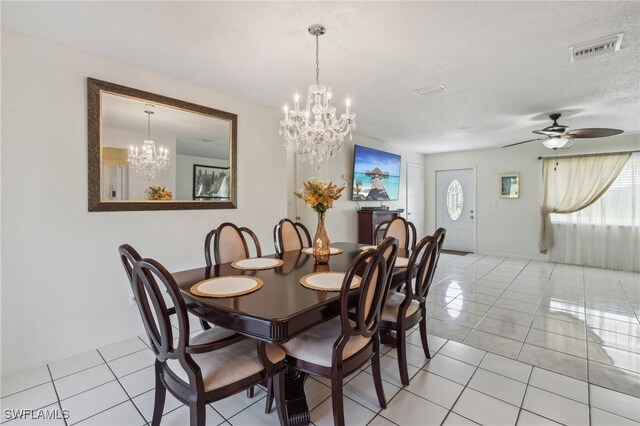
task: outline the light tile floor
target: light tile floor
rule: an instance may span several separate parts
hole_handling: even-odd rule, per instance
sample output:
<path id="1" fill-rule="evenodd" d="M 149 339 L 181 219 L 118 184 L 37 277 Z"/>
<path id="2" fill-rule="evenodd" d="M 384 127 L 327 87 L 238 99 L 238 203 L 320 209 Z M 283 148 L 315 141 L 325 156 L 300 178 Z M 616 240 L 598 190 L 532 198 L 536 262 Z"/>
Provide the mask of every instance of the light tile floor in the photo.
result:
<path id="1" fill-rule="evenodd" d="M 369 365 L 345 380 L 345 422 L 350 425 L 459 425 L 474 424 L 497 425 L 623 425 L 640 424 L 640 274 L 565 265 L 477 255 L 457 256 L 443 254 L 428 300 L 428 326 L 432 359 L 428 361 L 421 350 L 419 335 L 414 330 L 408 337 L 408 359 L 411 384 L 403 389 L 399 380 L 395 349 L 384 347 L 382 362 L 385 394 L 389 402 L 386 410 L 378 408 Z M 145 425 L 150 421 L 153 409 L 153 356 L 142 337 L 136 337 L 1 380 L 2 423 L 9 425 L 28 424 Z M 275 409 L 268 417 L 264 413 L 265 391 L 259 390 L 251 400 L 243 393 L 209 405 L 207 409 L 207 424 L 257 425 L 278 423 Z M 313 424 L 332 424 L 330 388 L 326 379 L 310 377 L 305 384 Z M 69 419 L 7 420 L 7 409 L 30 409 L 69 410 Z M 162 425 L 188 425 L 188 409 L 168 394 Z"/>

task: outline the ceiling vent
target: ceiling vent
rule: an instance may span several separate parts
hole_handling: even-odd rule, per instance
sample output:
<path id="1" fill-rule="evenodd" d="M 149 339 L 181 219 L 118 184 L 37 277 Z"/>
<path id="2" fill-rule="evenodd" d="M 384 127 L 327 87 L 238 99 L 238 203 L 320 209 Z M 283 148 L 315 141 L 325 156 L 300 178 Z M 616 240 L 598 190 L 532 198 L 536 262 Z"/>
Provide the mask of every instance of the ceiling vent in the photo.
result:
<path id="1" fill-rule="evenodd" d="M 570 60 L 572 62 L 602 54 L 617 51 L 620 49 L 623 35 L 625 33 L 621 33 L 611 36 L 573 46 L 569 48 L 571 57 Z"/>
<path id="2" fill-rule="evenodd" d="M 426 96 L 424 95 L 434 94 L 439 92 L 443 92 L 448 90 L 447 87 L 442 84 L 438 84 L 431 86 L 427 87 L 416 90 L 414 93 L 420 96 Z"/>

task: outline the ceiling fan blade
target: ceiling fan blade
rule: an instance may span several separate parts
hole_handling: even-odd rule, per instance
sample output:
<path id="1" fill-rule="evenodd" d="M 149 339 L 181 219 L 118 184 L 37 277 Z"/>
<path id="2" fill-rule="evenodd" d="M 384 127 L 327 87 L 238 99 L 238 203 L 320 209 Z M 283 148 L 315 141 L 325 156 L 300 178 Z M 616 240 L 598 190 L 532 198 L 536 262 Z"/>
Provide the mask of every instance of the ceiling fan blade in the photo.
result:
<path id="1" fill-rule="evenodd" d="M 565 134 L 573 138 L 597 138 L 611 136 L 623 133 L 623 130 L 616 129 L 600 128 L 585 128 L 583 129 L 576 129 L 567 131 Z"/>
<path id="2" fill-rule="evenodd" d="M 503 148 L 505 148 L 522 144 L 537 141 L 542 141 L 547 139 L 545 138 L 535 138 L 537 139 L 532 139 L 520 142 L 507 145 L 502 147 Z"/>

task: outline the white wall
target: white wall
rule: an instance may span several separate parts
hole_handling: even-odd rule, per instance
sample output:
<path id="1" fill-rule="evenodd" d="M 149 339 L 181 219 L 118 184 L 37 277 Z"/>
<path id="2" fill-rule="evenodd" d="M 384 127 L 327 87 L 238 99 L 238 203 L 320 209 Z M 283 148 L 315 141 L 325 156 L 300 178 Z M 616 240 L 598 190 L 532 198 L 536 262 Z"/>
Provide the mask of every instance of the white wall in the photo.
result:
<path id="1" fill-rule="evenodd" d="M 193 177 L 194 164 L 229 168 L 229 159 L 219 159 L 178 154 L 176 157 L 176 182 L 174 198 L 176 200 L 193 200 L 193 185 L 194 175 Z"/>
<path id="2" fill-rule="evenodd" d="M 548 258 L 538 252 L 538 240 L 540 221 L 539 211 L 542 200 L 542 162 L 536 157 L 554 155 L 553 151 L 546 148 L 540 143 L 534 142 L 515 147 L 467 151 L 429 155 L 425 156 L 427 234 L 436 230 L 435 199 L 435 172 L 439 170 L 476 167 L 476 208 L 477 232 L 476 241 L 477 253 L 538 259 Z M 573 148 L 566 150 L 559 150 L 557 155 L 572 155 L 586 153 L 633 150 L 640 149 L 640 135 L 624 134 L 610 138 L 578 140 Z M 504 172 L 520 172 L 520 199 L 499 199 L 499 174 Z"/>
<path id="3" fill-rule="evenodd" d="M 1 44 L 2 66 L 1 193 L 2 237 L 1 270 L 2 374 L 56 360 L 141 333 L 142 327 L 137 310 L 128 303 L 129 287 L 117 253 L 117 246 L 126 242 L 137 248 L 143 256 L 155 258 L 174 271 L 203 265 L 202 242 L 206 232 L 226 220 L 253 228 L 266 247 L 272 239 L 272 226 L 286 214 L 286 155 L 278 133 L 279 111 L 93 56 L 3 30 Z M 238 210 L 214 210 L 88 213 L 87 196 L 87 109 L 86 80 L 88 76 L 238 114 Z M 255 185 L 266 176 L 270 181 L 283 184 Z"/>
<path id="4" fill-rule="evenodd" d="M 386 151 L 401 155 L 401 173 L 399 197 L 398 201 L 387 201 L 383 202 L 391 209 L 406 209 L 406 177 L 407 163 L 423 164 L 423 154 L 401 149 L 376 139 L 354 133 L 352 142 L 346 138 L 341 152 L 319 171 L 302 177 L 305 179 L 314 176 L 321 180 L 330 181 L 347 185 L 341 198 L 335 203 L 334 208 L 327 213 L 326 220 L 327 232 L 331 241 L 342 241 L 357 242 L 358 225 L 357 218 L 357 203 L 351 200 L 351 188 L 353 169 L 353 153 L 355 144 Z M 289 185 L 294 185 L 288 189 L 290 194 L 300 186 L 301 182 L 295 182 L 295 162 L 290 151 L 289 163 L 293 168 L 290 172 Z M 307 214 L 308 219 L 303 221 L 313 236 L 317 222 L 312 214 Z M 296 200 L 295 196 L 289 196 L 290 205 L 289 212 L 296 212 Z M 381 202 L 359 202 L 359 206 L 379 206 Z M 345 174 L 349 176 L 344 182 L 340 177 Z M 310 207 L 304 205 L 303 209 L 310 211 Z M 297 205 L 299 209 L 302 203 Z M 298 215 L 304 217 L 298 211 Z"/>

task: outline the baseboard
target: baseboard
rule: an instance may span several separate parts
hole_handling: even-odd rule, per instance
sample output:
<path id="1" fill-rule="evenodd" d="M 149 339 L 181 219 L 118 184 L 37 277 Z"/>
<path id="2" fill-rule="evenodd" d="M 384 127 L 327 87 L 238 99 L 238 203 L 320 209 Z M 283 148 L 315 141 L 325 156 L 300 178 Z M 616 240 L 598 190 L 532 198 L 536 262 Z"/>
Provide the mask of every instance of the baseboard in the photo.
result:
<path id="1" fill-rule="evenodd" d="M 548 255 L 540 253 L 540 254 L 533 256 L 522 255 L 511 253 L 496 252 L 486 251 L 479 251 L 474 254 L 488 256 L 503 257 L 519 259 L 525 260 L 544 261 L 549 261 Z"/>
<path id="2" fill-rule="evenodd" d="M 3 361 L 0 372 L 0 376 L 5 377 L 45 365 L 54 363 L 61 360 L 86 352 L 124 340 L 145 333 L 141 325 L 139 329 L 131 330 L 104 338 L 87 341 L 77 345 L 66 348 L 65 350 L 53 353 L 46 353 L 36 357 L 24 359 L 17 362 L 6 364 Z"/>

